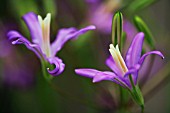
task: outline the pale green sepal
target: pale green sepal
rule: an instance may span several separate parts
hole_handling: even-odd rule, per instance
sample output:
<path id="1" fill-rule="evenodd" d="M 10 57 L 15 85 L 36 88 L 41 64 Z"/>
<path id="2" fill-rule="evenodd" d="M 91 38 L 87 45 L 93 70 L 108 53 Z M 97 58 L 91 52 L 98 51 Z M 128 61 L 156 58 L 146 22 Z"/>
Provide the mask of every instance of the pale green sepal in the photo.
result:
<path id="1" fill-rule="evenodd" d="M 131 93 L 135 102 L 139 105 L 142 106 L 144 106 L 144 101 L 143 96 L 138 85 L 136 85 L 135 88 L 133 88 Z"/>
<path id="2" fill-rule="evenodd" d="M 142 113 L 144 110 L 144 99 L 141 91 L 138 85 L 135 85 L 132 78 L 132 75 L 129 75 L 129 77 L 132 87 L 132 89 L 128 91 L 131 93 L 133 100 L 141 107 Z"/>

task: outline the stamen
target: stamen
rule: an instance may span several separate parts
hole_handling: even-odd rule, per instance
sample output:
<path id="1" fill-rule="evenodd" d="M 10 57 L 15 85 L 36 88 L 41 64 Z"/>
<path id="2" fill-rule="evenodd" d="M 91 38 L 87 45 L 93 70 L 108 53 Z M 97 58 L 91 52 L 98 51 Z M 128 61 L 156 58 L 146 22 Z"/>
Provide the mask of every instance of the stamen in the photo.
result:
<path id="1" fill-rule="evenodd" d="M 123 76 L 128 70 L 128 69 L 123 59 L 119 50 L 118 45 L 116 45 L 116 50 L 115 48 L 112 43 L 111 45 L 110 43 L 110 49 L 109 50 L 116 64 L 116 65 L 122 73 Z"/>
<path id="2" fill-rule="evenodd" d="M 50 27 L 51 15 L 49 12 L 46 17 L 45 16 L 44 21 L 41 16 L 38 15 L 38 20 L 41 26 L 43 38 L 42 41 L 43 41 L 42 44 L 42 51 L 48 56 L 52 55 L 51 54 L 50 47 Z"/>

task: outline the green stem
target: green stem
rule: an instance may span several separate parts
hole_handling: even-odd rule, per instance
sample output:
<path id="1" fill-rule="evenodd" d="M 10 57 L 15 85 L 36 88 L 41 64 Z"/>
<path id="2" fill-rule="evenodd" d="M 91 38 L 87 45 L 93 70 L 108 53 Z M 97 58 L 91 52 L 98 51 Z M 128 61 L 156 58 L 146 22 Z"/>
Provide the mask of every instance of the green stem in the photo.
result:
<path id="1" fill-rule="evenodd" d="M 144 105 L 141 105 L 141 113 L 144 113 Z"/>
<path id="2" fill-rule="evenodd" d="M 133 83 L 132 75 L 130 75 L 129 78 L 133 89 L 136 89 L 135 86 L 134 81 Z M 135 90 L 135 91 L 136 91 L 137 90 Z"/>
<path id="3" fill-rule="evenodd" d="M 41 60 L 42 70 L 43 75 L 46 80 L 53 90 L 57 92 L 58 94 L 66 99 L 68 99 L 72 101 L 74 101 L 85 105 L 95 109 L 96 110 L 100 109 L 98 107 L 91 104 L 91 102 L 87 101 L 89 100 L 84 101 L 80 99 L 79 100 L 76 96 L 72 95 L 71 94 L 66 92 L 55 85 L 54 85 L 52 81 L 52 77 L 47 71 L 47 67 L 46 69 L 47 64 L 48 63 L 43 60 Z"/>
<path id="4" fill-rule="evenodd" d="M 42 59 L 41 61 L 42 71 L 44 78 L 48 81 L 46 82 L 51 82 L 52 76 L 48 74 L 46 66 L 46 61 L 45 61 Z"/>
<path id="5" fill-rule="evenodd" d="M 133 81 L 132 76 L 133 75 L 129 75 L 129 78 L 132 86 L 132 90 L 130 92 L 134 100 L 137 104 L 141 106 L 141 112 L 143 113 L 144 111 L 144 101 L 143 96 L 137 84 L 136 87 Z"/>

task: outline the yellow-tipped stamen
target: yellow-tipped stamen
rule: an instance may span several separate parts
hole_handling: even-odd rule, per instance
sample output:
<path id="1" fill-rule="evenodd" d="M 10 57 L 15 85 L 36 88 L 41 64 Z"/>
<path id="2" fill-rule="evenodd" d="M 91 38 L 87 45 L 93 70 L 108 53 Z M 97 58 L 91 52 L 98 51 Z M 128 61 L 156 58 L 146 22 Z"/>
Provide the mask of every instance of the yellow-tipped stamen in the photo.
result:
<path id="1" fill-rule="evenodd" d="M 116 45 L 116 49 L 113 45 L 114 44 L 110 44 L 110 49 L 109 50 L 115 62 L 117 67 L 118 67 L 121 72 L 122 76 L 123 75 L 128 71 L 128 69 L 123 59 L 119 50 L 118 45 Z"/>
<path id="2" fill-rule="evenodd" d="M 49 12 L 46 17 L 45 16 L 44 21 L 40 15 L 38 15 L 38 20 L 40 24 L 42 31 L 42 38 L 43 36 L 42 43 L 42 51 L 48 56 L 52 55 L 51 54 L 50 47 L 50 27 L 51 15 Z"/>

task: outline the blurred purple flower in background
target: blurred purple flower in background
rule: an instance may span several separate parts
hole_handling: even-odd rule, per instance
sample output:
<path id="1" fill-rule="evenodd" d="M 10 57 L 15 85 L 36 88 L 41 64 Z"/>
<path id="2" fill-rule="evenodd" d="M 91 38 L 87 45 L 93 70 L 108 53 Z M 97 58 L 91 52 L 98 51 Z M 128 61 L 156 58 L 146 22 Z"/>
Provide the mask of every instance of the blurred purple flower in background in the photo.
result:
<path id="1" fill-rule="evenodd" d="M 111 32 L 111 30 L 112 20 L 113 16 L 117 9 L 121 8 L 121 5 L 122 1 L 120 0 L 109 0 L 105 1 L 101 0 L 86 0 L 86 1 L 88 4 L 88 9 L 87 20 L 91 23 L 89 24 L 94 24 L 96 27 L 96 29 L 103 33 L 108 34 L 112 33 Z M 130 41 L 131 41 L 137 32 L 136 29 L 130 21 L 129 21 L 125 19 L 124 18 L 123 27 L 123 31 L 126 32 L 126 36 L 129 42 Z"/>
<path id="2" fill-rule="evenodd" d="M 99 31 L 105 33 L 110 33 L 111 31 L 111 25 L 112 21 L 113 13 L 114 12 L 119 8 L 120 4 L 121 1 L 119 0 L 110 0 L 103 2 L 103 0 L 86 0 L 86 2 L 87 2 L 89 6 L 88 7 L 88 12 L 87 16 L 88 20 L 91 24 L 94 24 Z"/>
<path id="3" fill-rule="evenodd" d="M 14 59 L 14 55 L 13 58 L 10 58 L 9 59 L 9 55 L 7 60 L 6 58 L 6 60 L 3 64 L 3 68 L 2 71 L 3 77 L 2 75 L 3 82 L 5 86 L 20 88 L 24 89 L 28 87 L 32 86 L 35 81 L 35 79 L 33 75 L 32 69 L 27 68 L 28 65 L 26 66 L 22 63 L 21 62 L 16 64 L 15 61 L 16 63 L 15 57 Z M 10 56 L 11 57 L 12 55 Z"/>
<path id="4" fill-rule="evenodd" d="M 125 19 L 124 18 L 123 25 L 123 31 L 126 33 L 127 41 L 131 42 L 137 33 L 137 31 L 134 25 L 129 21 Z"/>
<path id="5" fill-rule="evenodd" d="M 55 56 L 61 49 L 65 43 L 66 42 L 71 39 L 75 39 L 80 35 L 90 30 L 96 29 L 95 28 L 95 26 L 88 26 L 82 29 L 78 30 L 77 29 L 73 27 L 69 28 L 64 28 L 60 30 L 59 31 L 57 36 L 56 37 L 56 38 L 52 44 L 50 44 L 50 27 L 51 15 L 49 12 L 47 15 L 44 20 L 43 20 L 41 16 L 38 16 L 32 12 L 29 12 L 23 16 L 23 20 L 24 20 L 29 29 L 32 40 L 32 43 L 23 36 L 18 32 L 13 30 L 8 32 L 7 37 L 8 35 L 9 40 L 13 41 L 12 42 L 12 44 L 23 44 L 29 49 L 32 51 L 42 60 L 42 59 L 50 63 L 51 64 L 55 64 L 55 69 L 51 70 L 48 67 L 47 69 L 50 74 L 56 76 L 62 73 L 64 69 L 65 65 L 60 58 L 59 58 Z"/>
<path id="6" fill-rule="evenodd" d="M 34 82 L 35 78 L 34 80 L 33 72 L 32 68 L 28 68 L 27 69 L 27 65 L 29 67 L 29 64 L 25 65 L 23 60 L 25 59 L 21 57 L 17 50 L 13 47 L 12 47 L 8 40 L 7 40 L 5 35 L 4 35 L 8 27 L 9 26 L 4 27 L 3 25 L 0 25 L 1 26 L 1 30 L 0 35 L 1 33 L 0 44 L 0 60 L 1 64 L 0 67 L 2 64 L 1 71 L 1 76 L 2 83 L 5 87 L 9 87 L 16 88 L 24 89 L 31 86 Z"/>
<path id="7" fill-rule="evenodd" d="M 132 75 L 133 81 L 135 85 L 137 84 L 138 72 L 146 57 L 147 56 L 151 54 L 156 54 L 164 58 L 164 57 L 161 52 L 157 51 L 153 51 L 145 53 L 141 58 L 141 54 L 144 37 L 144 33 L 141 32 L 137 34 L 133 40 L 133 41 L 127 52 L 125 62 L 123 59 L 119 50 L 118 45 L 116 45 L 116 49 L 113 45 L 114 44 L 110 44 L 110 48 L 109 50 L 111 54 L 111 55 L 106 61 L 106 65 L 114 72 L 106 71 L 100 71 L 93 69 L 76 69 L 75 72 L 80 75 L 91 78 L 93 78 L 93 82 L 99 82 L 103 80 L 107 80 L 112 81 L 126 88 L 132 89 L 131 83 L 128 77 L 130 75 Z"/>

